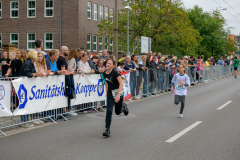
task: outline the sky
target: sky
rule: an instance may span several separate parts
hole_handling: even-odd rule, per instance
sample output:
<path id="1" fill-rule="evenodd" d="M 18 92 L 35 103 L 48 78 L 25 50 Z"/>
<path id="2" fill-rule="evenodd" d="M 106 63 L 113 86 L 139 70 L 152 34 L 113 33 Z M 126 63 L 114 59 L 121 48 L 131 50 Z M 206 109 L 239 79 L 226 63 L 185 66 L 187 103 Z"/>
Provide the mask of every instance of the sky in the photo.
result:
<path id="1" fill-rule="evenodd" d="M 226 28 L 229 27 L 233 27 L 233 29 L 230 29 L 231 33 L 231 34 L 240 35 L 240 0 L 182 0 L 182 1 L 186 9 L 192 8 L 196 5 L 202 8 L 204 12 L 209 12 L 214 10 L 218 8 L 221 12 L 223 16 L 227 21 L 226 24 L 227 24 Z M 226 10 L 220 10 L 224 8 L 228 9 Z"/>

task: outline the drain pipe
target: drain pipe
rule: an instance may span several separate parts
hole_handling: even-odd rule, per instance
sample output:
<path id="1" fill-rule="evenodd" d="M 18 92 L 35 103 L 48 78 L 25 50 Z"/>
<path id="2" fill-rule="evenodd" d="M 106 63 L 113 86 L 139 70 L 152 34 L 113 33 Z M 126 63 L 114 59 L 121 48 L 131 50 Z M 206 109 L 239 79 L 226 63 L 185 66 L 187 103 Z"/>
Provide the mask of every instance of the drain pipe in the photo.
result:
<path id="1" fill-rule="evenodd" d="M 60 46 L 59 51 L 61 49 L 62 41 L 62 0 L 60 0 Z"/>

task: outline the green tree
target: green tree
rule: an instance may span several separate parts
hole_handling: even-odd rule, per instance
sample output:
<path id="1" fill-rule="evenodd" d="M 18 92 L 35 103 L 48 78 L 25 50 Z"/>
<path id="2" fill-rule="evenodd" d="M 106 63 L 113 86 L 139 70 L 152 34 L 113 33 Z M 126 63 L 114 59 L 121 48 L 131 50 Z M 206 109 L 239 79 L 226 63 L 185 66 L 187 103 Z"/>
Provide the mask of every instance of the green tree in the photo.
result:
<path id="1" fill-rule="evenodd" d="M 196 53 L 199 55 L 204 55 L 205 57 L 206 58 L 212 55 L 216 56 L 214 57 L 216 58 L 223 54 L 227 54 L 229 50 L 233 51 L 237 48 L 234 48 L 233 43 L 228 43 L 227 38 L 226 38 L 229 33 L 229 29 L 224 29 L 225 24 L 226 26 L 226 21 L 222 15 L 221 14 L 219 10 L 215 10 L 211 12 L 203 12 L 202 8 L 198 7 L 199 6 L 194 6 L 194 8 L 188 10 L 189 18 L 191 22 L 191 24 L 194 28 L 196 30 L 199 32 L 201 38 L 199 39 L 197 48 L 196 49 Z"/>
<path id="2" fill-rule="evenodd" d="M 198 44 L 199 35 L 197 31 L 191 26 L 191 22 L 188 18 L 188 13 L 182 8 L 182 4 L 177 1 L 161 0 L 136 0 L 132 3 L 130 5 L 132 9 L 129 13 L 129 21 L 130 49 L 136 46 L 135 41 L 140 39 L 141 35 L 142 36 L 152 37 L 152 47 L 154 51 L 158 52 L 162 52 L 162 54 L 172 54 L 173 52 L 177 54 L 182 55 L 194 52 Z M 127 10 L 123 9 L 119 14 L 119 43 L 122 47 L 121 50 L 126 51 L 127 41 Z M 99 35 L 113 37 L 114 25 L 113 23 L 110 23 L 105 20 L 99 26 Z M 140 45 L 134 52 L 139 54 L 140 50 Z M 125 6 L 127 2 L 123 2 L 123 6 Z"/>

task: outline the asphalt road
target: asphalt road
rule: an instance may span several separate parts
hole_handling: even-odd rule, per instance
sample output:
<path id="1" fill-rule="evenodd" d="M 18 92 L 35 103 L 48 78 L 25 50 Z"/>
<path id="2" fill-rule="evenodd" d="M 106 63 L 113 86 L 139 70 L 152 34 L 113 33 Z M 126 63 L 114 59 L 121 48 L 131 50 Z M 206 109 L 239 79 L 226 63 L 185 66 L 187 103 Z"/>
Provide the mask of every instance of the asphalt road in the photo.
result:
<path id="1" fill-rule="evenodd" d="M 176 106 L 173 102 L 173 97 L 172 93 L 162 95 L 140 101 L 129 105 L 130 113 L 129 117 L 122 116 L 113 118 L 111 129 L 111 137 L 103 139 L 102 134 L 104 130 L 104 117 L 96 113 L 88 114 L 82 114 L 75 118 L 68 121 L 61 121 L 57 124 L 23 133 L 18 134 L 0 139 L 0 160 L 49 160 L 47 159 L 56 160 L 240 160 L 240 104 L 240 78 L 236 79 L 232 77 L 227 78 L 195 86 L 188 89 L 188 95 L 186 99 L 186 105 L 183 118 L 177 118 L 180 107 L 180 105 Z M 176 135 L 179 135 L 171 143 L 165 142 Z M 185 130 L 197 122 L 199 124 L 187 131 Z M 186 133 L 181 135 L 182 131 L 186 131 Z M 220 107 L 224 107 L 220 110 L 217 109 Z M 223 105 L 229 102 L 225 107 Z"/>

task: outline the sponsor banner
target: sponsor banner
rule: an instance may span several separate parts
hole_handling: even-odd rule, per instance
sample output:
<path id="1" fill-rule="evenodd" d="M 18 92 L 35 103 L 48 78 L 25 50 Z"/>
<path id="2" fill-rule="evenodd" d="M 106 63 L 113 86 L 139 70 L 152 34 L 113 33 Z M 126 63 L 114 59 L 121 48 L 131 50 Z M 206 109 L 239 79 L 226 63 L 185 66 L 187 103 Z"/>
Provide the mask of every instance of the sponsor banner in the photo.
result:
<path id="1" fill-rule="evenodd" d="M 130 71 L 125 71 L 127 72 L 122 72 L 120 73 L 123 80 L 123 88 L 124 96 L 123 101 L 127 101 L 125 100 L 131 99 L 130 83 Z"/>
<path id="2" fill-rule="evenodd" d="M 71 105 L 76 105 L 84 103 L 100 101 L 104 101 L 106 98 L 106 94 L 105 87 L 102 83 L 102 79 L 101 79 L 99 74 L 93 74 L 91 75 L 84 75 L 84 77 L 83 77 L 80 75 L 75 75 L 74 77 L 74 81 L 75 85 L 76 95 L 75 99 L 72 99 L 71 101 Z"/>
<path id="3" fill-rule="evenodd" d="M 17 79 L 12 81 L 14 87 L 19 98 L 19 107 L 14 111 L 14 115 L 22 115 L 35 113 L 65 107 L 67 107 L 67 97 L 65 97 L 65 78 L 64 74 L 59 76 L 51 76 L 42 78 L 40 77 L 29 78 L 25 77 Z M 105 93 L 104 89 L 100 75 L 86 75 L 83 77 L 80 75 L 74 75 L 74 80 L 76 92 L 76 97 L 71 101 L 71 105 L 76 105 L 84 103 L 99 101 L 101 100 L 105 100 Z"/>
<path id="4" fill-rule="evenodd" d="M 10 96 L 11 98 L 11 85 L 10 81 L 0 81 L 0 117 L 12 116 L 13 115 L 10 109 L 10 105 L 11 101 Z"/>

